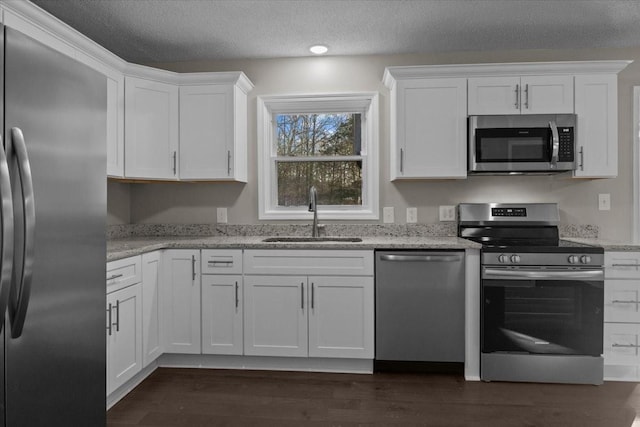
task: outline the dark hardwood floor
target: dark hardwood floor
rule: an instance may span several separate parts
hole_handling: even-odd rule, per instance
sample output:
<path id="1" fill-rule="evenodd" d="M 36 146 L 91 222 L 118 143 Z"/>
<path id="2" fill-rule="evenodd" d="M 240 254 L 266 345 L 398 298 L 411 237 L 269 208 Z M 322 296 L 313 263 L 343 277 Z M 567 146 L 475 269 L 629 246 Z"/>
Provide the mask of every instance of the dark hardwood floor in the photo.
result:
<path id="1" fill-rule="evenodd" d="M 174 369 L 160 368 L 108 412 L 108 426 L 283 426 L 480 426 L 503 427 L 533 426 L 556 427 L 639 427 L 640 415 L 640 383 L 608 382 L 600 386 L 506 383 L 465 382 L 462 377 L 455 375 L 380 373 L 372 375 L 332 374 L 292 372 Z"/>

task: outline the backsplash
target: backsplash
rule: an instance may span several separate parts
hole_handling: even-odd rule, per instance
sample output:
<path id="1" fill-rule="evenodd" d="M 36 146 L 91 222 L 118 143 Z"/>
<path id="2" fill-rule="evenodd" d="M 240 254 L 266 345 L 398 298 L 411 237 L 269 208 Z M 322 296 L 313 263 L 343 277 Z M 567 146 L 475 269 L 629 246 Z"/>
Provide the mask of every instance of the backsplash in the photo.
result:
<path id="1" fill-rule="evenodd" d="M 208 224 L 125 224 L 107 226 L 107 240 L 140 237 L 181 236 L 301 236 L 311 235 L 311 224 L 268 224 L 246 225 Z M 401 237 L 413 236 L 452 237 L 457 235 L 457 223 L 448 223 L 422 224 L 325 224 L 321 229 L 321 235 L 334 236 L 378 236 Z M 559 230 L 561 237 L 584 238 L 598 238 L 599 228 L 595 225 L 568 224 L 570 225 L 560 225 Z"/>

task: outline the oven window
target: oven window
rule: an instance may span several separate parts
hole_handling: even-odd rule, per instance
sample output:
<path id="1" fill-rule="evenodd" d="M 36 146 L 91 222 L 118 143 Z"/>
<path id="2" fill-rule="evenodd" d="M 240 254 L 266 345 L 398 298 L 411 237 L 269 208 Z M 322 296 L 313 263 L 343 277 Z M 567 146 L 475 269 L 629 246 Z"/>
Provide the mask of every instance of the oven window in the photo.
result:
<path id="1" fill-rule="evenodd" d="M 549 145 L 549 130 L 542 128 L 526 129 L 527 136 L 518 134 L 519 130 L 515 129 L 476 129 L 476 161 L 481 162 L 547 162 L 550 160 Z"/>
<path id="2" fill-rule="evenodd" d="M 577 281 L 495 280 L 483 280 L 482 289 L 482 352 L 514 352 L 544 354 L 574 354 L 598 356 L 602 354 L 603 312 L 603 289 L 602 282 Z"/>

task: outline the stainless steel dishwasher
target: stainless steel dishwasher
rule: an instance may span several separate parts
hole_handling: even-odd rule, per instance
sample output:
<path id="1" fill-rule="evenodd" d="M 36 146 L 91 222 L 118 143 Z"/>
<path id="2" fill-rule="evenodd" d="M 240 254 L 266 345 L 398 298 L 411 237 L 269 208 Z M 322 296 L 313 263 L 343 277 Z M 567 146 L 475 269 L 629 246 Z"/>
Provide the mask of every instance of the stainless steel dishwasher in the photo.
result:
<path id="1" fill-rule="evenodd" d="M 465 350 L 465 294 L 464 251 L 376 251 L 375 263 L 376 315 L 376 369 L 394 362 L 464 362 Z"/>

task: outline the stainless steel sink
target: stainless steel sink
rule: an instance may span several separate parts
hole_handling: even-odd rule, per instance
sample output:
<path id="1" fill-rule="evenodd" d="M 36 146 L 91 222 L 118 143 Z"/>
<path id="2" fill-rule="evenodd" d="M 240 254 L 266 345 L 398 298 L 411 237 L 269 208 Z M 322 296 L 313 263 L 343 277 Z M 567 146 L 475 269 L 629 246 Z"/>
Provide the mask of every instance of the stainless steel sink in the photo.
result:
<path id="1" fill-rule="evenodd" d="M 295 236 L 293 237 L 272 237 L 263 239 L 263 242 L 272 243 L 278 242 L 281 243 L 308 243 L 310 242 L 315 243 L 319 242 L 320 243 L 324 242 L 328 243 L 333 242 L 351 242 L 353 243 L 362 242 L 362 238 L 352 237 L 299 237 Z"/>

